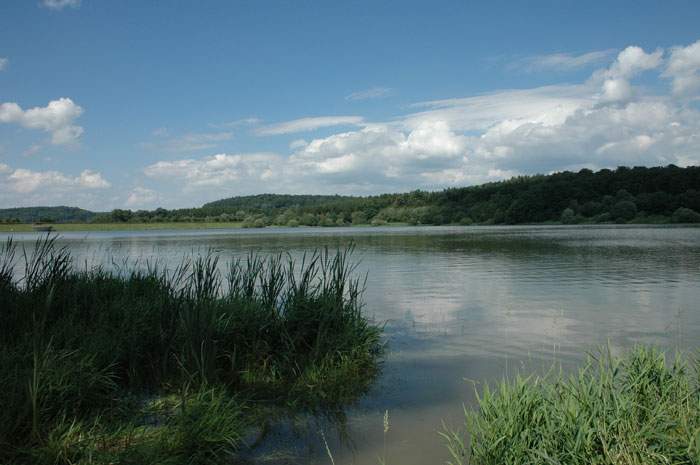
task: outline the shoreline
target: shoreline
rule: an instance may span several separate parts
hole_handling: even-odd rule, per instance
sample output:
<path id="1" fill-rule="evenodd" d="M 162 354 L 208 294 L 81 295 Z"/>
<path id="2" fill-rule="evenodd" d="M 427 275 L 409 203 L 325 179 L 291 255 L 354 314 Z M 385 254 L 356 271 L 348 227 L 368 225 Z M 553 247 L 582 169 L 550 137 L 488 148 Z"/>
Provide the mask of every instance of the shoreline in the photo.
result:
<path id="1" fill-rule="evenodd" d="M 111 231 L 137 231 L 160 230 L 206 230 L 229 229 L 280 229 L 284 228 L 305 230 L 314 229 L 359 228 L 394 227 L 431 227 L 440 226 L 453 227 L 457 226 L 467 228 L 471 227 L 536 226 L 646 226 L 671 226 L 696 227 L 700 225 L 693 223 L 675 223 L 665 222 L 640 223 L 636 222 L 620 223 L 587 223 L 567 224 L 556 222 L 510 224 L 472 224 L 468 225 L 454 224 L 443 224 L 439 225 L 425 224 L 412 225 L 408 223 L 389 223 L 378 225 L 364 224 L 337 226 L 297 226 L 293 227 L 274 225 L 257 228 L 244 227 L 242 222 L 196 222 L 132 223 L 63 223 L 51 224 L 52 232 L 88 232 Z M 32 224 L 0 224 L 0 233 L 9 233 L 46 232 L 35 230 Z"/>

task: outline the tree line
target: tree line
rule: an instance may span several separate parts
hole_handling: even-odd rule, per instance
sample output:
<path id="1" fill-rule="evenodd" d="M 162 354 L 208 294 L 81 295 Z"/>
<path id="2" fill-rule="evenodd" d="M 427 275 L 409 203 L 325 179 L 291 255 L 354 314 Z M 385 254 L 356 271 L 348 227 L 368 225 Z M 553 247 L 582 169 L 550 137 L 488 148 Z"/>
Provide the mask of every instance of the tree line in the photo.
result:
<path id="1" fill-rule="evenodd" d="M 114 210 L 108 213 L 95 214 L 89 221 L 106 223 L 191 222 L 240 222 L 246 227 L 286 226 L 337 226 L 400 223 L 413 225 L 562 223 L 567 224 L 594 223 L 700 223 L 700 167 L 682 168 L 670 165 L 665 167 L 620 167 L 614 170 L 604 169 L 596 172 L 586 169 L 575 172 L 563 172 L 547 175 L 522 176 L 476 186 L 446 189 L 441 191 L 415 191 L 404 193 L 363 196 L 282 195 L 268 194 L 235 197 L 208 203 L 199 208 L 166 210 L 162 208 L 148 211 Z"/>

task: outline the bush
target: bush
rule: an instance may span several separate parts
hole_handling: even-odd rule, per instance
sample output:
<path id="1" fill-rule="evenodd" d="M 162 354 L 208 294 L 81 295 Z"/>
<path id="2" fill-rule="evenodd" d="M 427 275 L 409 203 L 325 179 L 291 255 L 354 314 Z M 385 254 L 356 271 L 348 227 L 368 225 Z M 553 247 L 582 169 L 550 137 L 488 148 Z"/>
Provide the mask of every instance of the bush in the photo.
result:
<path id="1" fill-rule="evenodd" d="M 673 213 L 672 220 L 675 223 L 700 223 L 700 214 L 693 210 L 688 208 L 680 207 Z"/>
<path id="2" fill-rule="evenodd" d="M 561 223 L 564 224 L 573 224 L 577 222 L 577 219 L 574 211 L 570 208 L 566 208 L 562 213 L 561 218 Z"/>

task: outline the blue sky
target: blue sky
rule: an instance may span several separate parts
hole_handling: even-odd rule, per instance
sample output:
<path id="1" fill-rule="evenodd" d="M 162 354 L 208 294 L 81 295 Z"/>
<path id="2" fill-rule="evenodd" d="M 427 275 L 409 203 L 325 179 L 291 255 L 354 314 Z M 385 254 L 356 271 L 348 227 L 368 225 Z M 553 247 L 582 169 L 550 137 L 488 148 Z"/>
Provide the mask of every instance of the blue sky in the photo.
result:
<path id="1" fill-rule="evenodd" d="M 468 185 L 532 173 L 626 165 L 700 164 L 700 2 L 581 2 L 311 1 L 267 2 L 202 1 L 4 0 L 0 5 L 0 207 L 67 204 L 98 210 L 121 208 L 187 207 L 228 196 L 267 192 L 363 194 Z"/>

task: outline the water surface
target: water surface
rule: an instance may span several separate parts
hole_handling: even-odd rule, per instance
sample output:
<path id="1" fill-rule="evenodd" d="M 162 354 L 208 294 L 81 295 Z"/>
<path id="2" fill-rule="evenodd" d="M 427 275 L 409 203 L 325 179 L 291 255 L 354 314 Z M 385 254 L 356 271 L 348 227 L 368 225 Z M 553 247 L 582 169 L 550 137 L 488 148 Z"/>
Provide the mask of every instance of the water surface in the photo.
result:
<path id="1" fill-rule="evenodd" d="M 320 247 L 342 247 L 355 243 L 355 259 L 360 262 L 358 272 L 368 274 L 365 297 L 367 315 L 385 324 L 389 351 L 381 378 L 360 404 L 350 409 L 341 441 L 335 428 L 324 422 L 276 428 L 264 452 L 284 452 L 284 462 L 330 463 L 318 431 L 323 428 L 337 464 L 374 464 L 386 453 L 389 463 L 413 464 L 444 463 L 448 457 L 437 433 L 442 421 L 457 425 L 461 420 L 462 404 L 473 405 L 473 384 L 549 367 L 554 363 L 574 367 L 589 351 L 607 343 L 616 353 L 641 342 L 669 349 L 696 350 L 700 342 L 700 228 L 615 226 L 529 226 L 521 227 L 422 227 L 168 231 L 64 233 L 60 242 L 69 246 L 78 264 L 118 263 L 125 258 L 174 266 L 186 255 L 211 249 L 223 255 L 242 256 L 252 250 L 267 254 L 287 252 L 296 257 Z M 29 247 L 37 234 L 14 234 L 14 239 Z M 391 426 L 384 445 L 382 417 L 388 409 Z"/>

